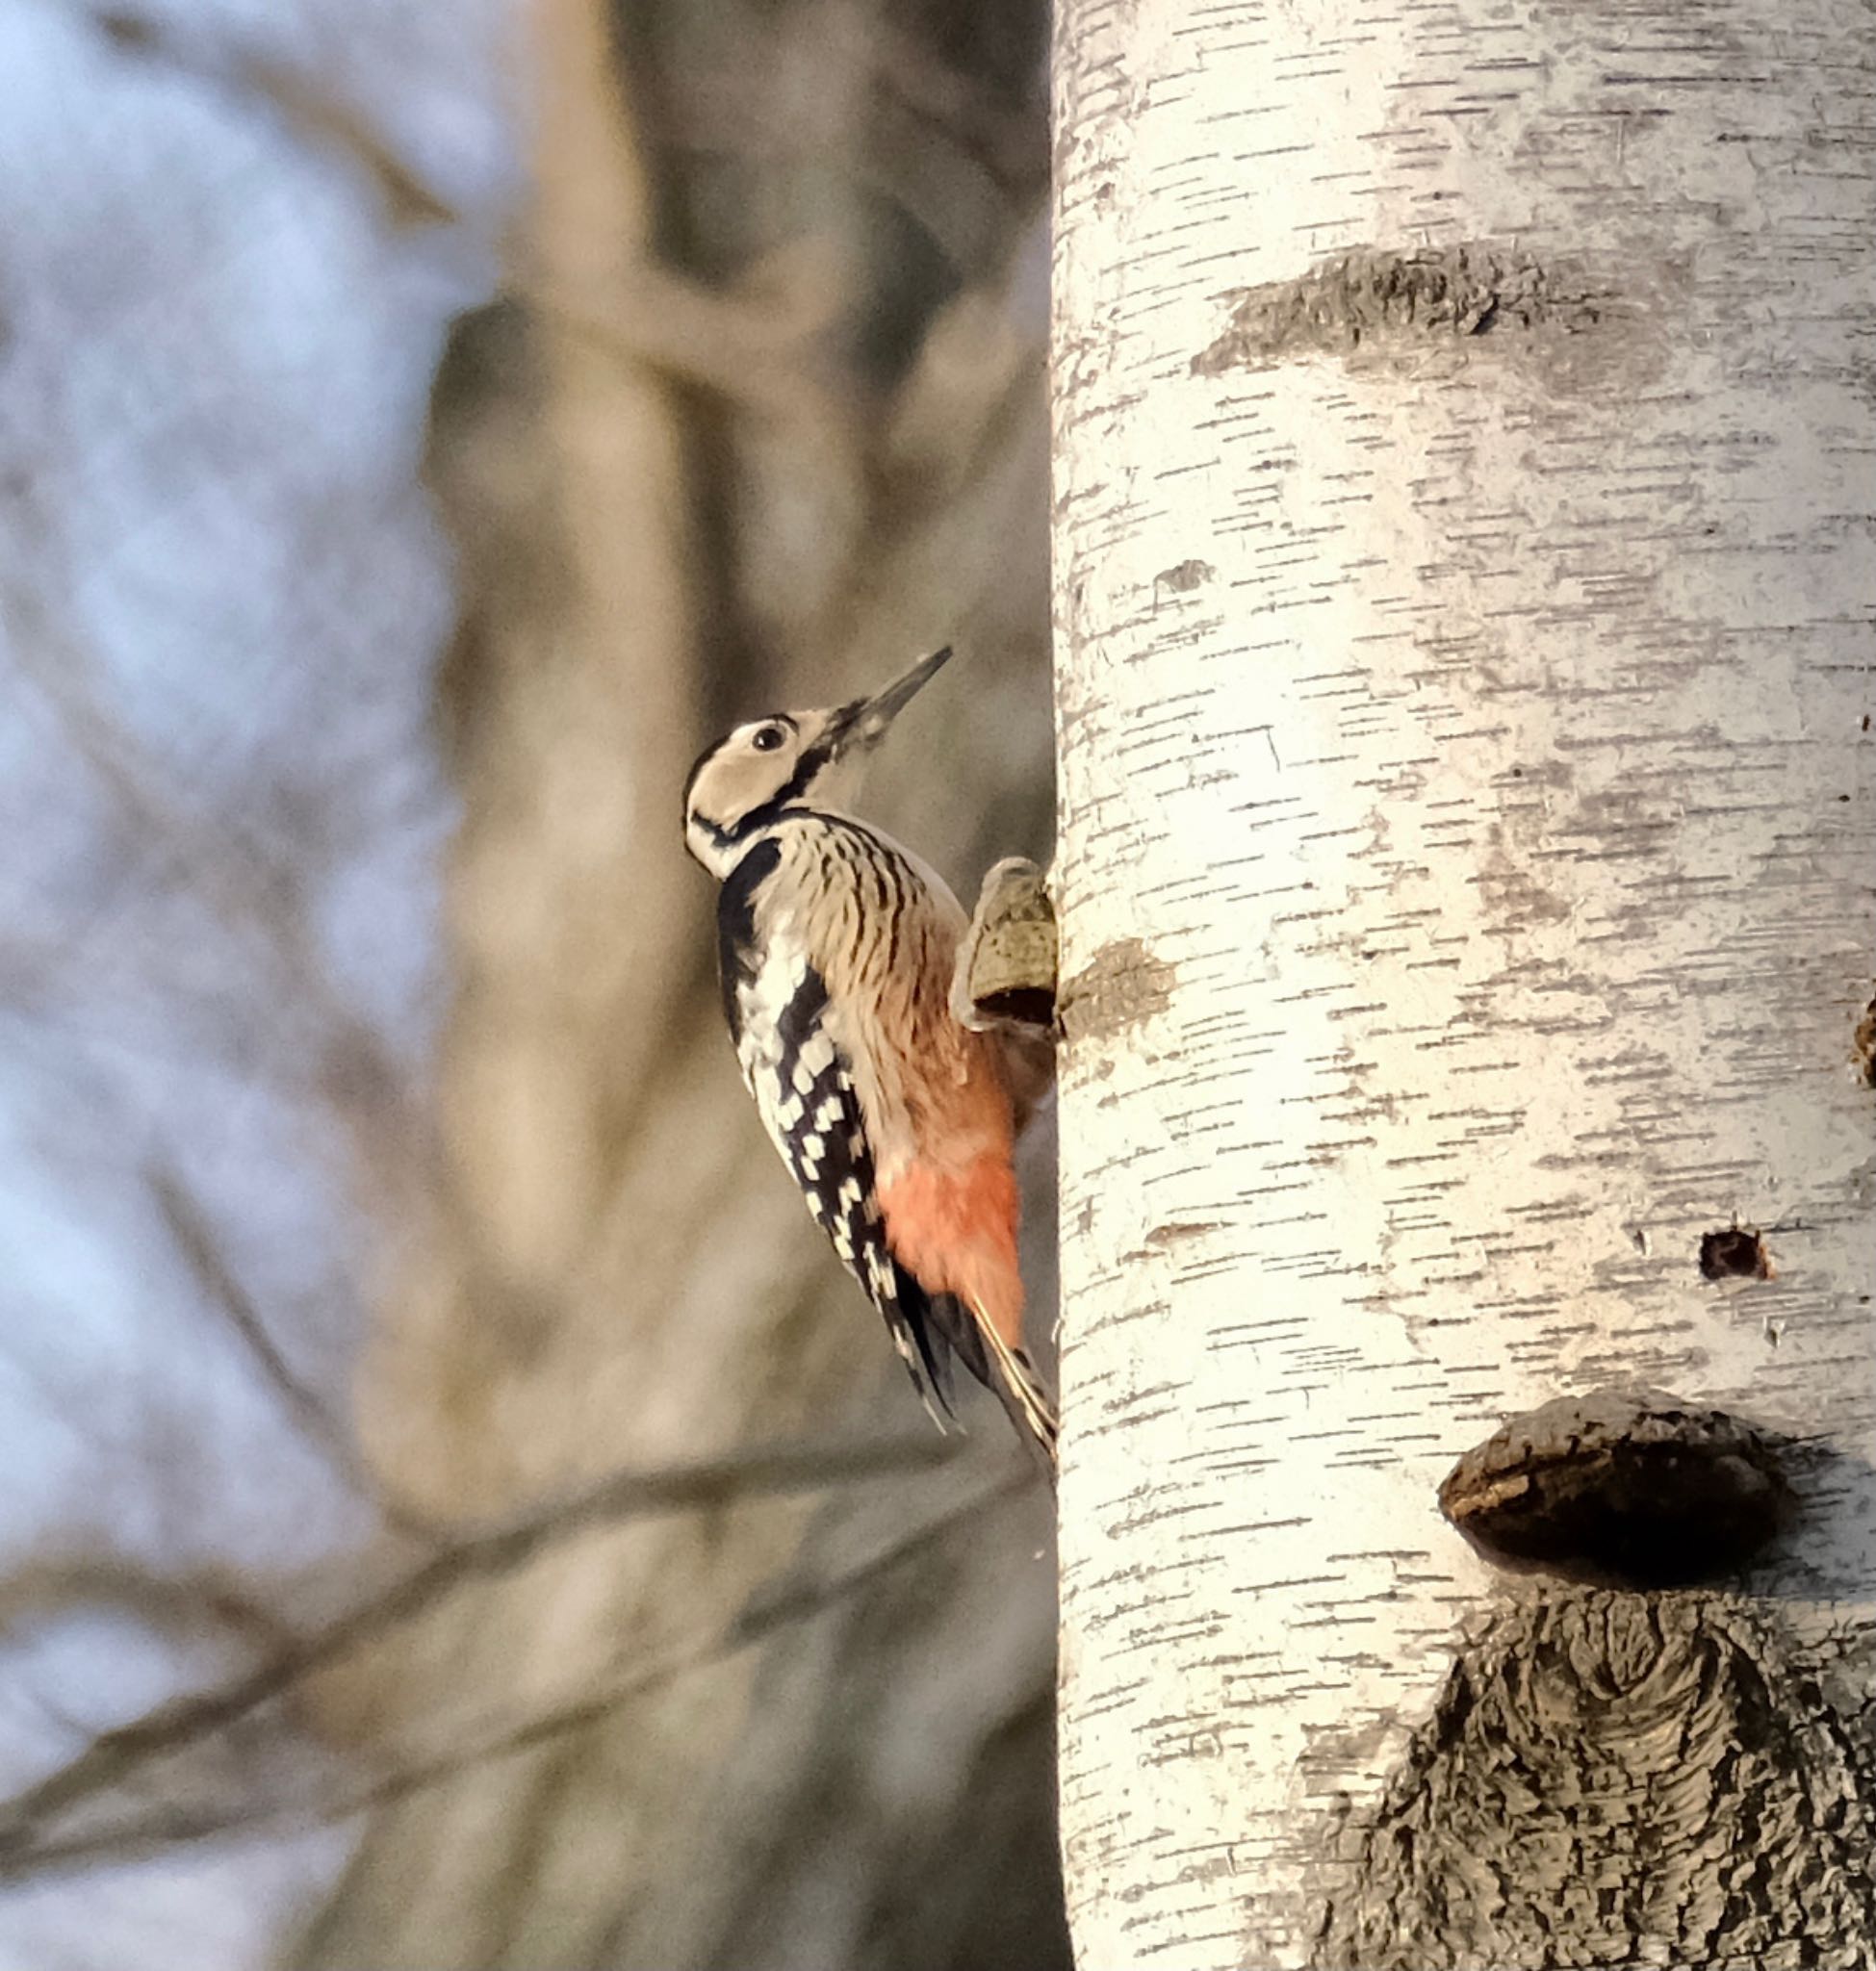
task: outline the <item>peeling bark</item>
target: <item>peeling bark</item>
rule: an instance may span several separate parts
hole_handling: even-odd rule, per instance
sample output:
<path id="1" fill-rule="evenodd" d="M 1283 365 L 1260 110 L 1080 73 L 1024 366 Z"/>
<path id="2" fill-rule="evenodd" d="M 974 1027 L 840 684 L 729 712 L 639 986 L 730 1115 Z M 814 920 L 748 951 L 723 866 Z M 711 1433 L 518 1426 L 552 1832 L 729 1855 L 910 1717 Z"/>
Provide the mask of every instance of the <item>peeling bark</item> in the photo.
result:
<path id="1" fill-rule="evenodd" d="M 1790 1525 L 1794 1500 L 1775 1446 L 1768 1438 L 1722 1412 L 1692 1407 L 1661 1393 L 1610 1390 L 1556 1399 L 1503 1427 L 1461 1458 L 1440 1486 L 1439 1504 L 1447 1519 L 1500 1566 L 1540 1568 L 1565 1577 L 1643 1586 L 1682 1586 L 1734 1575 Z"/>
<path id="2" fill-rule="evenodd" d="M 954 1016 L 975 1030 L 1012 1025 L 1049 1034 L 1054 1028 L 1059 953 L 1054 914 L 1041 870 L 1026 858 L 1005 858 L 987 874 L 958 960 L 951 998 Z"/>

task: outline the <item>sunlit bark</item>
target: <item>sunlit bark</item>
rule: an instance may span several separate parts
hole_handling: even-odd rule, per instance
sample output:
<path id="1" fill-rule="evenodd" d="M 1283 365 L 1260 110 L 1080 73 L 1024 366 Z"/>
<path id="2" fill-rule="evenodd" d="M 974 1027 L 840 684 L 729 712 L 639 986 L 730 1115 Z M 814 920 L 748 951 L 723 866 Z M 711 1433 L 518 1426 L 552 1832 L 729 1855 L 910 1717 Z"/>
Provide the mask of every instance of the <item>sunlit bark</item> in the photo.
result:
<path id="1" fill-rule="evenodd" d="M 1452 6 L 1430 13 L 1067 5 L 1058 19 L 1055 401 L 1064 972 L 1064 1830 L 1076 1949 L 1087 1965 L 1573 1964 L 1852 1961 L 1867 1906 L 1868 1676 L 1855 1665 L 1876 1621 L 1871 1090 L 1853 1039 L 1871 992 L 1869 699 L 1872 27 L 1866 8 L 1817 0 L 1794 10 Z M 1505 1584 L 1440 1521 L 1434 1488 L 1453 1459 L 1513 1413 L 1632 1379 L 1808 1440 L 1806 1526 L 1751 1579 L 1664 1597 Z M 1769 1266 L 1701 1267 L 1705 1234 L 1760 1230 Z M 1483 1734 L 1500 1778 L 1454 1782 Z"/>

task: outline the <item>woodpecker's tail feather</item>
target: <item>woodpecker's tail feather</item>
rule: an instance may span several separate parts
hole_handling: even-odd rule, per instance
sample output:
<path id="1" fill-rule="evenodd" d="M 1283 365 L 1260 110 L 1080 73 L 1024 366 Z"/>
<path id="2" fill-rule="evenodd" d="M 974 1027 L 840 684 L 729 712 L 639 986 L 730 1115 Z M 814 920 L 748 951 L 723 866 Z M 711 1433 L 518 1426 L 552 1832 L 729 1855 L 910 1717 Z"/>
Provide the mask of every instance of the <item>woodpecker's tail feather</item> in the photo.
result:
<path id="1" fill-rule="evenodd" d="M 942 1432 L 956 1426 L 950 1395 L 950 1366 L 954 1357 L 997 1397 L 1021 1437 L 1054 1483 L 1057 1421 L 1052 1403 L 1023 1350 L 1008 1345 L 983 1311 L 949 1293 L 927 1294 L 903 1268 L 897 1270 L 897 1292 L 887 1319 L 926 1410 Z"/>
<path id="2" fill-rule="evenodd" d="M 892 1328 L 893 1338 L 913 1387 L 927 1414 L 941 1435 L 949 1435 L 958 1426 L 950 1396 L 948 1368 L 939 1351 L 947 1352 L 942 1338 L 932 1338 L 920 1333 L 914 1337 L 903 1323 Z M 930 1344 L 936 1339 L 937 1349 Z"/>
<path id="3" fill-rule="evenodd" d="M 980 1308 L 974 1325 L 989 1354 L 992 1373 L 984 1377 L 1047 1472 L 1051 1485 L 1055 1482 L 1059 1427 L 1055 1411 L 1025 1352 L 1007 1344 Z"/>
<path id="4" fill-rule="evenodd" d="M 879 1306 L 924 1409 L 941 1434 L 949 1435 L 957 1421 L 951 1398 L 950 1362 L 957 1338 L 942 1318 L 942 1309 L 905 1269 L 883 1256 L 885 1268 L 880 1279 Z M 965 1353 L 966 1366 L 981 1378 L 984 1369 Z"/>
<path id="5" fill-rule="evenodd" d="M 960 1427 L 951 1405 L 948 1390 L 934 1380 L 913 1352 L 910 1341 L 895 1330 L 894 1339 L 913 1388 L 928 1417 L 940 1434 L 947 1437 Z"/>

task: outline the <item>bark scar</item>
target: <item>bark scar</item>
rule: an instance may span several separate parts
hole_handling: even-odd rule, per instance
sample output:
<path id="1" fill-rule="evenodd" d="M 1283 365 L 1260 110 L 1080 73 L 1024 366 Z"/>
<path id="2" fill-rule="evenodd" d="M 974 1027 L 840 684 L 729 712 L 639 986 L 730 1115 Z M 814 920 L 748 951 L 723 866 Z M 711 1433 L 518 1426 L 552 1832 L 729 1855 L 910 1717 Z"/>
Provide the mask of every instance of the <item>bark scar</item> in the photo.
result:
<path id="1" fill-rule="evenodd" d="M 1426 1971 L 1458 1963 L 1531 1967 L 1558 1963 L 1558 1937 L 1571 1940 L 1571 1964 L 1633 1964 L 1640 1936 L 1654 1948 L 1648 1961 L 1718 1965 L 1860 1963 L 1871 1900 L 1876 1791 L 1868 1769 L 1860 1645 L 1840 1662 L 1718 1596 L 1659 1597 L 1566 1588 L 1507 1609 L 1465 1648 L 1379 1799 L 1340 1815 L 1332 1859 L 1318 1867 L 1308 1962 L 1326 1971 Z"/>
<path id="2" fill-rule="evenodd" d="M 1097 951 L 1092 960 L 1064 986 L 1058 1007 L 1066 1036 L 1074 1042 L 1113 1039 L 1168 1009 L 1176 978 L 1174 968 L 1160 960 L 1137 937 L 1112 941 Z"/>
<path id="3" fill-rule="evenodd" d="M 1323 263 L 1302 276 L 1238 291 L 1229 327 L 1190 362 L 1193 374 L 1215 375 L 1235 369 L 1263 370 L 1306 353 L 1351 356 L 1361 350 L 1410 358 L 1431 346 L 1488 339 L 1498 347 L 1583 334 L 1602 326 L 1614 308 L 1614 292 L 1571 265 L 1545 266 L 1513 248 L 1474 243 L 1408 251 L 1374 248 L 1351 252 Z"/>

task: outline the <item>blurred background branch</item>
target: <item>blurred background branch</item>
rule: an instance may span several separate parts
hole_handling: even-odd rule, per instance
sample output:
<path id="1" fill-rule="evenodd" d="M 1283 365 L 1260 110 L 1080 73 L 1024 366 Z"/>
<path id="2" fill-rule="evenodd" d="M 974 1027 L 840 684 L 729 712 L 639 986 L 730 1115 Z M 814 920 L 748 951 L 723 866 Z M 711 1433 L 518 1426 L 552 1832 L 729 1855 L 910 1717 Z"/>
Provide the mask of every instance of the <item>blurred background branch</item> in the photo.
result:
<path id="1" fill-rule="evenodd" d="M 279 1821 L 343 1820 L 605 1720 L 619 1706 L 689 1671 L 730 1656 L 871 1586 L 966 1527 L 978 1513 L 1023 1489 L 1025 1472 L 1007 1472 L 856 1564 L 758 1594 L 725 1629 L 608 1672 L 572 1698 L 517 1718 L 417 1723 L 411 1745 L 370 1747 L 371 1777 L 324 1766 L 310 1781 L 294 1774 L 311 1748 L 282 1741 L 256 1759 L 255 1740 L 294 1733 L 291 1701 L 306 1680 L 367 1647 L 395 1645 L 397 1629 L 466 1587 L 514 1574 L 542 1554 L 607 1521 L 722 1500 L 739 1491 L 815 1489 L 937 1460 L 903 1444 L 763 1452 L 681 1472 L 630 1475 L 523 1525 L 458 1543 L 319 1631 L 299 1639 L 270 1634 L 258 1666 L 218 1688 L 169 1702 L 95 1738 L 74 1758 L 0 1805 L 0 1881 L 155 1851 Z M 163 1583 L 94 1564 L 25 1571 L 9 1583 L 1 1606 L 105 1598 L 162 1621 L 200 1621 L 208 1613 L 258 1631 L 263 1618 L 194 1583 Z M 240 1791 L 227 1791 L 235 1735 L 246 1732 L 246 1774 Z"/>
<path id="2" fill-rule="evenodd" d="M 301 0 L 261 13 L 197 0 L 122 9 L 26 0 L 0 22 L 0 68 L 26 81 L 0 142 L 0 491 L 7 711 L 0 1012 L 13 1294 L 0 1383 L 14 1464 L 0 1583 L 12 1701 L 0 1751 L 0 1963 L 994 1967 L 1066 1964 L 1053 1839 L 1048 1518 L 991 1409 L 964 1447 L 928 1436 L 883 1334 L 824 1250 L 747 1109 L 713 1005 L 708 886 L 681 853 L 676 797 L 695 751 L 734 717 L 851 695 L 943 640 L 962 654 L 871 806 L 969 894 L 989 860 L 1048 850 L 1043 9 L 995 0 Z M 1052 1280 L 1046 1139 L 1034 1145 L 1028 1262 L 1044 1331 Z"/>

